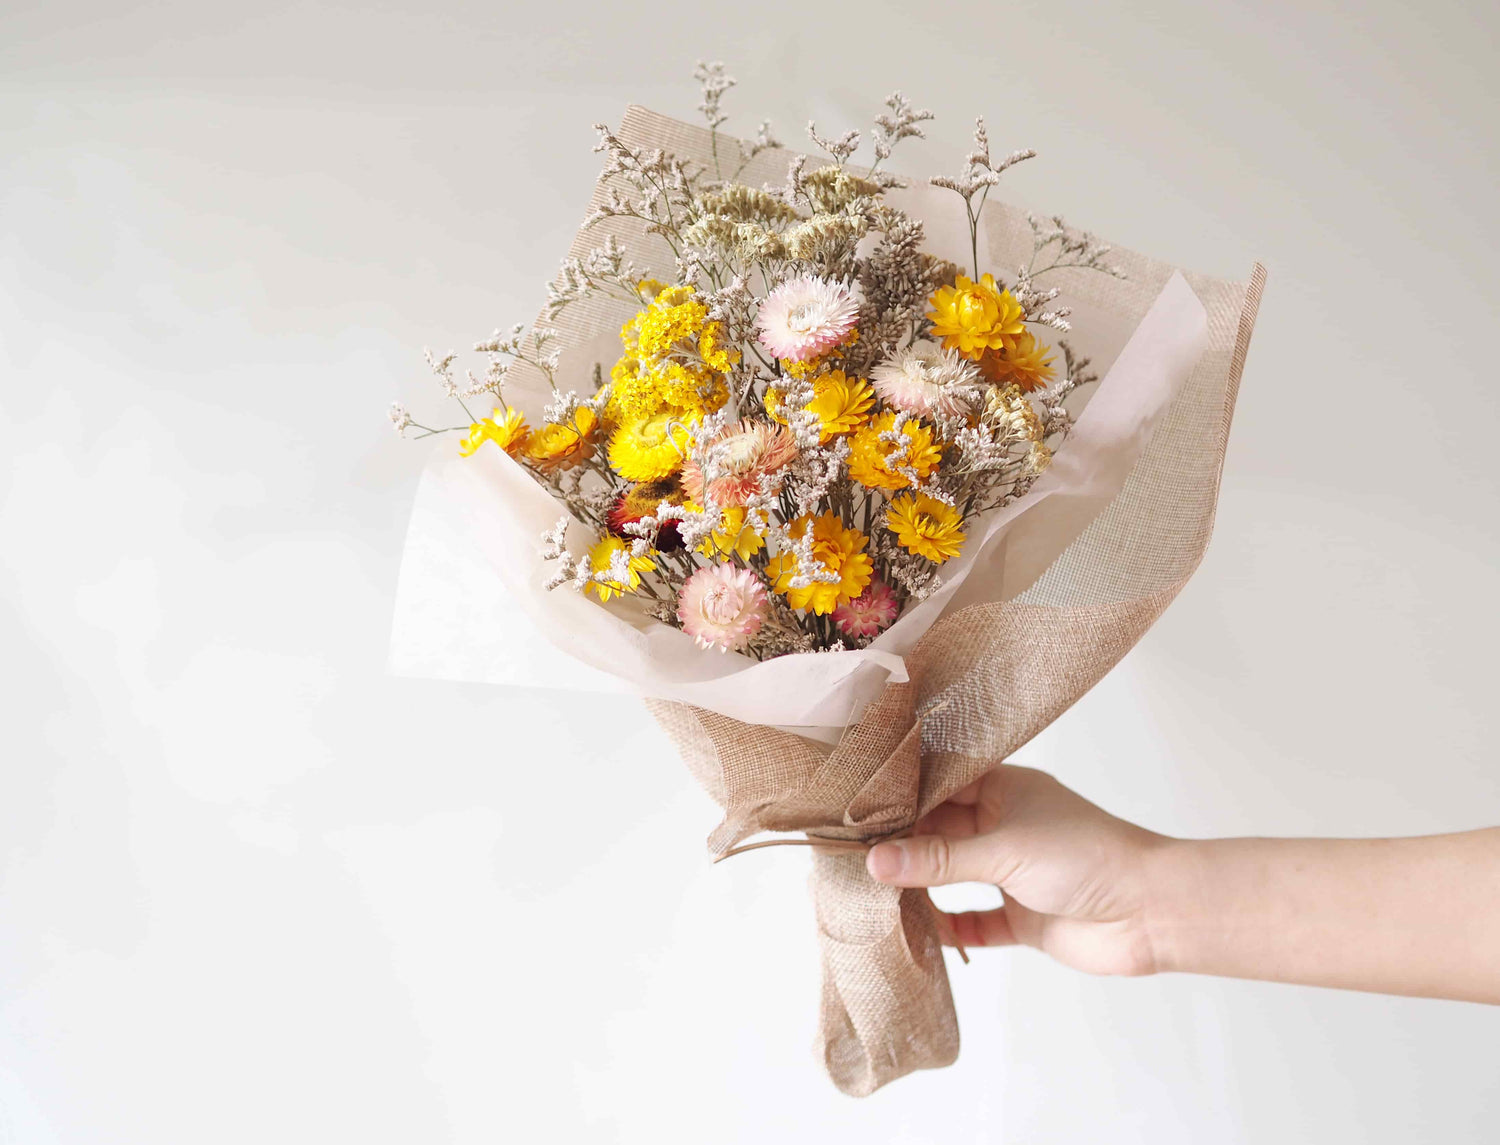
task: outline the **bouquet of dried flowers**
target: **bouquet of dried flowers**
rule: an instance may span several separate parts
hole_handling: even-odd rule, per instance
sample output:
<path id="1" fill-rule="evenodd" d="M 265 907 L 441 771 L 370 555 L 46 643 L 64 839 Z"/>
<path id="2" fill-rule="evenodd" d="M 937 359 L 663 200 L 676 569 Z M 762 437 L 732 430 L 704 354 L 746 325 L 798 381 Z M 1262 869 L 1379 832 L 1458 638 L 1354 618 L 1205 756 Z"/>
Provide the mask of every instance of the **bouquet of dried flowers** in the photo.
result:
<path id="1" fill-rule="evenodd" d="M 982 119 L 959 174 L 930 180 L 950 192 L 971 240 L 964 267 L 924 250 L 924 223 L 892 203 L 886 193 L 904 184 L 881 165 L 932 116 L 896 92 L 874 124 L 874 165 L 852 169 L 859 132 L 831 139 L 808 127 L 827 160 L 815 168 L 798 156 L 780 187 L 756 187 L 737 180 L 749 160 L 775 145 L 766 126 L 727 174 L 720 153 L 721 97 L 730 82 L 717 64 L 700 68 L 715 161 L 706 169 L 661 150 L 636 148 L 599 126 L 609 194 L 584 224 L 627 218 L 664 240 L 676 260 L 670 282 L 632 264 L 612 236 L 564 267 L 549 291 L 545 322 L 594 295 L 626 300 L 637 308 L 620 330 L 617 358 L 598 364 L 582 389 L 559 377 L 551 326 L 516 327 L 475 347 L 490 358 L 484 376 L 455 380 L 453 355 L 430 361 L 444 388 L 467 414 L 483 399 L 496 405 L 459 427 L 464 457 L 491 446 L 516 461 L 567 509 L 540 554 L 555 565 L 548 586 L 568 585 L 605 603 L 630 597 L 653 619 L 681 630 L 705 648 L 762 659 L 793 653 L 866 647 L 895 622 L 907 605 L 932 595 L 944 563 L 960 554 L 976 520 L 1027 494 L 1072 427 L 1064 399 L 1096 378 L 1068 343 L 1069 311 L 1049 281 L 1065 267 L 1119 276 L 1106 246 L 1053 220 L 1034 220 L 1032 257 L 1007 280 L 980 263 L 978 222 L 985 199 L 1007 169 L 1036 155 L 1025 149 L 995 160 Z M 537 425 L 507 400 L 506 383 L 518 362 L 543 373 L 552 393 Z M 573 521 L 593 531 L 587 550 L 574 554 L 566 539 Z M 422 436 L 436 433 L 396 406 L 392 419 Z"/>
<path id="2" fill-rule="evenodd" d="M 537 320 L 478 343 L 486 368 L 458 375 L 455 354 L 428 360 L 464 424 L 430 427 L 395 405 L 390 418 L 408 436 L 457 435 L 428 471 L 414 511 L 397 607 L 396 664 L 415 673 L 639 692 L 725 814 L 709 845 L 721 857 L 758 832 L 798 832 L 814 852 L 813 896 L 823 957 L 822 1059 L 839 1088 L 862 1095 L 909 1071 L 953 1061 L 959 1042 L 941 951 L 942 919 L 924 893 L 883 887 L 865 876 L 860 850 L 900 831 L 1057 718 L 1137 641 L 1190 575 L 1207 542 L 1231 412 L 1264 274 L 1242 284 L 1185 275 L 1064 225 L 988 199 L 1003 174 L 1035 153 L 993 154 L 982 119 L 958 173 L 909 186 L 885 164 L 932 116 L 895 93 L 874 121 L 869 165 L 855 166 L 861 135 L 807 132 L 821 158 L 786 152 L 763 123 L 752 141 L 723 135 L 722 98 L 733 83 L 718 64 L 699 66 L 706 130 L 631 108 L 618 130 L 598 126 L 603 167 L 589 213 Z"/>

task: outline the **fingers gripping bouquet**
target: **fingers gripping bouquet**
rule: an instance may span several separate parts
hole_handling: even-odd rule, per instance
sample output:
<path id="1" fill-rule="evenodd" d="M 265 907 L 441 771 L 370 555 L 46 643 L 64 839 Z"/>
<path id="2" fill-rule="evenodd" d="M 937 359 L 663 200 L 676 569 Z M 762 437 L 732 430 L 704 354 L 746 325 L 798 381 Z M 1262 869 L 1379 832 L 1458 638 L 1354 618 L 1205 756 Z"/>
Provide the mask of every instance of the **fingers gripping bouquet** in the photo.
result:
<path id="1" fill-rule="evenodd" d="M 895 834 L 1056 718 L 1136 642 L 1195 567 L 1208 537 L 1225 437 L 1260 286 L 1196 280 L 1070 229 L 987 201 L 1003 172 L 1035 153 L 993 156 L 982 120 L 960 174 L 909 187 L 884 165 L 930 116 L 894 94 L 874 123 L 872 165 L 853 165 L 861 136 L 809 134 L 822 158 L 787 154 L 763 125 L 753 143 L 724 137 L 721 98 L 732 82 L 717 65 L 700 67 L 706 131 L 631 109 L 618 131 L 599 128 L 604 165 L 591 210 L 537 323 L 480 343 L 487 371 L 457 379 L 452 354 L 431 364 L 468 419 L 423 479 L 398 595 L 395 659 L 405 670 L 466 678 L 509 678 L 494 665 L 528 661 L 533 681 L 640 691 L 725 815 L 709 846 L 720 857 L 759 832 L 800 832 L 813 846 L 812 890 L 823 958 L 820 1052 L 838 1087 L 862 1095 L 911 1070 L 951 1063 L 959 1045 L 935 913 L 924 893 L 881 887 L 864 874 L 863 847 Z M 503 598 L 488 634 L 441 603 L 477 584 Z M 392 421 L 421 436 L 440 433 L 395 406 Z"/>

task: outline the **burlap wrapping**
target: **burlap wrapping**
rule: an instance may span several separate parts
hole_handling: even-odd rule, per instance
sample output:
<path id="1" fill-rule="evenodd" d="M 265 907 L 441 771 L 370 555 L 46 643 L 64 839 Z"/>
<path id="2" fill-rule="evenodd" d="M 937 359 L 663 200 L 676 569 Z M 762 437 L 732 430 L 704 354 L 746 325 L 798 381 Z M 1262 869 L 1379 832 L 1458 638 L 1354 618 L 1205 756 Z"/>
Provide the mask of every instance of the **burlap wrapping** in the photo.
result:
<path id="1" fill-rule="evenodd" d="M 832 750 L 792 734 L 671 701 L 646 701 L 695 775 L 726 812 L 708 843 L 716 855 L 759 832 L 803 832 L 831 838 L 866 839 L 899 831 L 1029 741 L 1077 700 L 1122 658 L 1170 603 L 1199 563 L 1210 535 L 1228 431 L 1265 276 L 1258 263 L 1245 284 L 1184 273 L 1208 312 L 1207 349 L 1115 499 L 1047 569 L 1023 570 L 1008 600 L 963 606 L 963 593 L 908 655 L 909 682 L 890 685 Z M 833 1082 L 846 1093 L 863 1096 L 912 1070 L 950 1065 L 959 1051 L 958 1028 L 934 917 L 921 891 L 897 891 L 868 879 L 860 852 L 814 851 L 811 889 L 822 955 L 821 1053 Z M 1087 272 L 1058 272 L 1068 299 L 1110 314 L 1133 329 L 1169 278 L 1173 267 L 1116 247 L 1113 258 L 1127 273 L 1125 281 Z M 708 132 L 632 106 L 617 131 L 624 142 L 710 163 Z M 993 201 L 986 208 L 990 265 L 1002 269 L 1024 263 L 1032 240 L 1024 212 Z M 572 254 L 581 256 L 612 232 L 638 265 L 670 268 L 670 253 L 628 220 L 609 220 L 576 239 Z M 556 322 L 564 346 L 575 345 L 626 316 L 614 303 L 594 299 L 571 308 Z M 789 154 L 778 150 L 756 157 L 740 178 L 747 183 L 781 182 Z"/>

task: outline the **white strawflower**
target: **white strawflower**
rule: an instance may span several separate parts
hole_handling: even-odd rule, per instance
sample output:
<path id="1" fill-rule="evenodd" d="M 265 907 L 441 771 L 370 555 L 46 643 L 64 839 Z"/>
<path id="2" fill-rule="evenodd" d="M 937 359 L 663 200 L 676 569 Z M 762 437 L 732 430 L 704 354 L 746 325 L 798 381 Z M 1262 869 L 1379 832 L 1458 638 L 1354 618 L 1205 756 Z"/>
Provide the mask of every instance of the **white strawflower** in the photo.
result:
<path id="1" fill-rule="evenodd" d="M 761 343 L 777 358 L 801 362 L 818 356 L 836 347 L 855 326 L 858 318 L 858 300 L 849 286 L 807 273 L 779 284 L 761 303 L 756 321 Z"/>
<path id="2" fill-rule="evenodd" d="M 871 370 L 870 381 L 877 395 L 887 406 L 922 416 L 942 414 L 952 417 L 961 416 L 967 404 L 976 396 L 980 377 L 977 368 L 952 350 L 946 350 L 934 342 L 920 341 L 899 351 Z"/>

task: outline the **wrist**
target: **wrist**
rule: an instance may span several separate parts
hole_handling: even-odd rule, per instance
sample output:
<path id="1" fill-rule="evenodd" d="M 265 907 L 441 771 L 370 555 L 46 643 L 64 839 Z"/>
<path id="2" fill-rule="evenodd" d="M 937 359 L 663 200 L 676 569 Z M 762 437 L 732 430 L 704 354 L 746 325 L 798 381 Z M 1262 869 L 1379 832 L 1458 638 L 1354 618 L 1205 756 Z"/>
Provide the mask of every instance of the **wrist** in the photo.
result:
<path id="1" fill-rule="evenodd" d="M 1192 971 L 1197 962 L 1194 952 L 1196 938 L 1213 925 L 1209 915 L 1213 898 L 1203 894 L 1210 841 L 1160 837 L 1149 850 L 1145 861 L 1146 887 L 1143 910 L 1143 928 L 1149 946 L 1153 973 Z"/>

